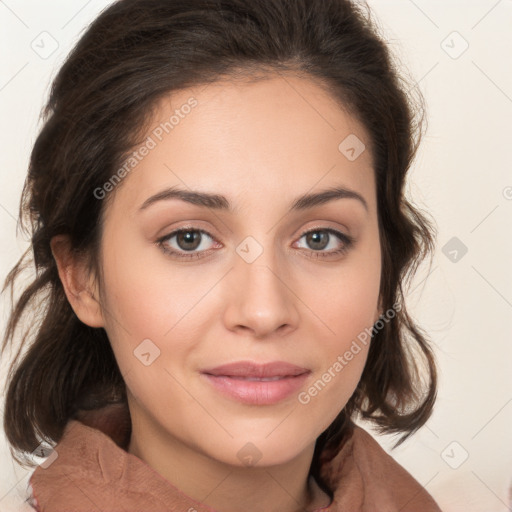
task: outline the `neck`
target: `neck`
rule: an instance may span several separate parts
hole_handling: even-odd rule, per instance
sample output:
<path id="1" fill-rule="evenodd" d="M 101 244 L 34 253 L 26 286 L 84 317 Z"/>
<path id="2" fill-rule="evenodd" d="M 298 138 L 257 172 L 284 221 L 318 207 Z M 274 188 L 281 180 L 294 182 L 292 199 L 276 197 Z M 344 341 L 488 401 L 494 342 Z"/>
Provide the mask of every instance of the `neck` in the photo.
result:
<path id="1" fill-rule="evenodd" d="M 241 510 L 250 510 L 254 512 L 296 512 L 312 511 L 330 504 L 330 498 L 322 491 L 309 472 L 314 449 L 314 443 L 291 460 L 283 464 L 271 466 L 234 466 L 212 458 L 186 445 L 176 438 L 141 420 L 136 422 L 132 417 L 132 433 L 127 451 L 141 459 L 182 492 L 197 501 L 221 512 L 237 512 Z M 152 443 L 138 441 L 152 438 Z"/>

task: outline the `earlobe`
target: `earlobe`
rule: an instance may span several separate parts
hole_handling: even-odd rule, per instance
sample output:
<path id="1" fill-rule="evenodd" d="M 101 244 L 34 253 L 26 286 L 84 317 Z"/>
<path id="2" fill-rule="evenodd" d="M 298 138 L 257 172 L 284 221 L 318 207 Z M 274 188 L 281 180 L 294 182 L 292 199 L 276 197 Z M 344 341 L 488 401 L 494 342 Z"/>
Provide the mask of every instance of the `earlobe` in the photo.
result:
<path id="1" fill-rule="evenodd" d="M 77 316 L 82 322 L 91 327 L 104 327 L 103 317 L 99 301 L 97 298 L 97 291 L 92 278 L 89 274 L 84 258 L 72 251 L 70 243 L 69 237 L 65 235 L 57 235 L 51 239 L 50 244 L 53 256 L 56 262 L 60 279 L 64 289 L 67 298 L 72 308 Z"/>

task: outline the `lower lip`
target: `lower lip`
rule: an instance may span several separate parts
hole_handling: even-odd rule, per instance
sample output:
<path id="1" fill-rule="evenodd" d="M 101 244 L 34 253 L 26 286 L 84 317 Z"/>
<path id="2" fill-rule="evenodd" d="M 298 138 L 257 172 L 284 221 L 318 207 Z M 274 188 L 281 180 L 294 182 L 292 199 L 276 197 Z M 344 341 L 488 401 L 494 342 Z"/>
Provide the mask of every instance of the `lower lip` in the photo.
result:
<path id="1" fill-rule="evenodd" d="M 309 374 L 308 372 L 300 375 L 287 377 L 278 380 L 270 381 L 251 381 L 232 377 L 203 374 L 212 385 L 216 389 L 227 396 L 244 403 L 256 405 L 268 405 L 276 403 L 288 397 L 292 394 L 298 392 L 303 385 Z"/>

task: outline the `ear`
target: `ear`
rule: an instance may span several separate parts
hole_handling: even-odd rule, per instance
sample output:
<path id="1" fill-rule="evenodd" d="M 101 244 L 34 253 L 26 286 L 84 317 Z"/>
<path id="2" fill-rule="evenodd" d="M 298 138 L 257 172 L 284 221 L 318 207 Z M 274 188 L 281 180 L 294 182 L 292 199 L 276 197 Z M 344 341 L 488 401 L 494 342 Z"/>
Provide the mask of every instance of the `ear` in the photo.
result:
<path id="1" fill-rule="evenodd" d="M 51 239 L 50 244 L 53 256 L 57 264 L 59 276 L 68 300 L 77 317 L 85 324 L 91 327 L 104 327 L 104 322 L 99 301 L 99 295 L 96 283 L 94 277 L 90 275 L 86 265 L 85 258 L 81 257 L 72 251 L 68 235 L 57 235 Z"/>

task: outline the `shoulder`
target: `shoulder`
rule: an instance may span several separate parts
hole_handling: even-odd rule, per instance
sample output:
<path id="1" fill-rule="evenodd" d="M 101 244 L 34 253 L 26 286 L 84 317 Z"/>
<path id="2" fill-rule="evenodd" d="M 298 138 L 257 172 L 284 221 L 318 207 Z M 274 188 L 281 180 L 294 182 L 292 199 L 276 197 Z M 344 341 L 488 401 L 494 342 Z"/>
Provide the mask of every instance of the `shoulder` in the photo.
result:
<path id="1" fill-rule="evenodd" d="M 373 436 L 361 427 L 351 424 L 338 452 L 331 460 L 325 463 L 322 470 L 331 487 L 334 491 L 334 496 L 340 506 L 357 512 L 399 512 L 441 512 L 440 508 L 425 488 L 389 454 L 385 451 Z"/>
<path id="2" fill-rule="evenodd" d="M 46 460 L 35 469 L 30 477 L 29 484 L 32 490 L 33 502 L 35 510 L 69 510 L 78 511 L 95 509 L 96 496 L 99 491 L 107 488 L 121 476 L 124 465 L 124 453 L 115 443 L 101 432 L 74 420 L 70 420 L 66 426 L 62 437 Z"/>

